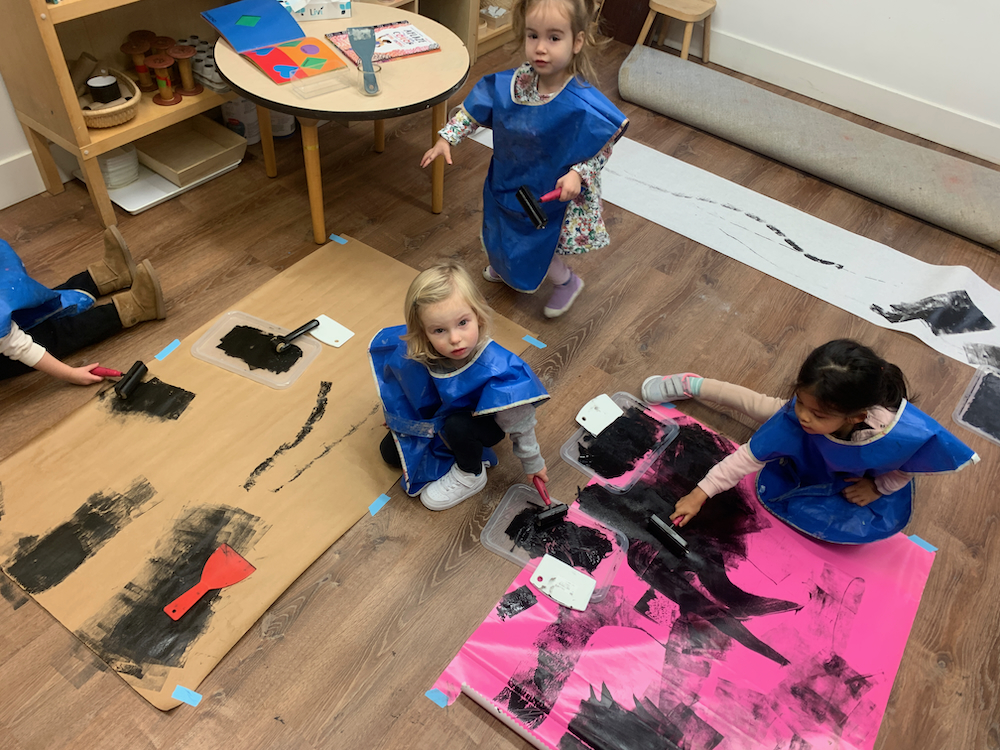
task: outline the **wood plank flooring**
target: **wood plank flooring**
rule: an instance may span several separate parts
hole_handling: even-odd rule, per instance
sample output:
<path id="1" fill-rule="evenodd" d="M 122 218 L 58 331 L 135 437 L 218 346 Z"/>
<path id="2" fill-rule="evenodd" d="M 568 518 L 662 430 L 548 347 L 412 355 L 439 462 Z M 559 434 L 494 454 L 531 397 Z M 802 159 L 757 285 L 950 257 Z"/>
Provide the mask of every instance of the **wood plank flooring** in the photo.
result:
<path id="1" fill-rule="evenodd" d="M 386 509 L 359 522 L 296 581 L 198 688 L 205 698 L 197 709 L 183 706 L 165 715 L 149 706 L 5 576 L 0 575 L 0 742 L 4 750 L 237 748 L 246 750 L 527 748 L 526 743 L 466 698 L 443 710 L 423 696 L 518 570 L 479 545 L 479 532 L 508 486 L 521 478 L 507 446 L 485 492 L 451 511 L 432 515 L 394 486 Z M 540 411 L 539 437 L 548 462 L 553 496 L 570 499 L 584 478 L 557 457 L 581 403 L 600 392 L 637 391 L 645 375 L 691 370 L 774 394 L 784 393 L 805 353 L 826 340 L 844 335 L 861 339 L 901 366 L 919 395 L 919 405 L 981 453 L 982 464 L 957 474 L 918 480 L 915 514 L 908 530 L 940 547 L 876 746 L 880 750 L 1000 748 L 1000 544 L 997 540 L 1000 448 L 952 424 L 950 415 L 974 371 L 903 335 L 884 330 L 614 206 L 606 206 L 613 246 L 572 262 L 588 286 L 570 314 L 551 322 L 540 315 L 546 294 L 530 297 L 482 282 L 489 300 L 499 312 L 535 332 L 549 347 L 526 355 L 555 398 Z M 136 217 L 119 212 L 120 228 L 137 258 L 151 258 L 163 282 L 169 309 L 168 320 L 142 325 L 73 358 L 74 363 L 97 361 L 125 370 L 136 359 L 147 360 L 314 250 L 299 137 L 277 142 L 279 177 L 267 179 L 258 145 L 237 170 Z M 417 163 L 428 145 L 429 113 L 387 122 L 385 153 L 372 152 L 370 125 L 324 126 L 321 141 L 328 229 L 350 235 L 419 269 L 448 256 L 480 269 L 480 193 L 491 152 L 475 143 L 460 145 L 446 174 L 445 213 L 430 214 L 430 179 Z M 614 41 L 602 52 L 600 87 L 632 118 L 628 137 L 930 263 L 967 265 L 993 286 L 1000 286 L 999 256 L 981 246 L 617 98 L 617 70 L 630 48 Z M 35 278 L 55 285 L 100 257 L 102 232 L 83 186 L 73 182 L 58 196 L 40 195 L 0 212 L 0 234 L 14 246 Z M 6 457 L 96 393 L 34 374 L 0 384 L 0 457 Z M 752 434 L 749 423 L 689 402 L 682 409 L 740 441 Z M 469 80 L 515 65 L 521 56 L 500 49 L 479 59 Z M 810 104 L 939 151 L 945 149 L 819 103 Z M 800 102 L 808 99 L 765 85 Z"/>

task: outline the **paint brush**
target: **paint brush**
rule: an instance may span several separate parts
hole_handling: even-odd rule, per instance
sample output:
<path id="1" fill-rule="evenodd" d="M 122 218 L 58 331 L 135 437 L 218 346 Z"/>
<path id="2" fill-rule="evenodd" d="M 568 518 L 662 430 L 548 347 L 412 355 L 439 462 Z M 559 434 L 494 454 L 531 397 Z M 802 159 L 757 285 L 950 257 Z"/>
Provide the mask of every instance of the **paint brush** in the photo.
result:
<path id="1" fill-rule="evenodd" d="M 290 347 L 292 341 L 310 331 L 321 325 L 317 319 L 313 319 L 291 332 L 277 339 L 274 344 L 275 351 L 280 354 Z"/>
<path id="2" fill-rule="evenodd" d="M 671 552 L 678 557 L 685 557 L 688 553 L 688 543 L 673 527 L 670 523 L 664 521 L 654 514 L 650 518 L 647 524 L 648 530 Z M 680 518 L 676 520 L 679 522 Z"/>
<path id="3" fill-rule="evenodd" d="M 136 361 L 126 374 L 121 377 L 114 389 L 119 398 L 124 399 L 128 399 L 142 381 L 148 371 L 147 367 L 140 361 Z"/>
<path id="4" fill-rule="evenodd" d="M 537 529 L 544 529 L 552 527 L 562 521 L 568 512 L 569 506 L 559 502 L 553 503 L 549 495 L 545 483 L 536 475 L 533 479 L 533 483 L 541 498 L 547 506 L 545 510 L 539 512 L 535 515 L 534 524 Z"/>
<path id="5" fill-rule="evenodd" d="M 547 226 L 547 222 L 548 218 L 540 203 L 548 202 L 557 199 L 561 193 L 561 189 L 558 188 L 545 194 L 539 199 L 535 197 L 529 187 L 525 186 L 521 186 L 517 191 L 516 196 L 522 207 L 531 220 L 536 229 L 541 229 Z"/>

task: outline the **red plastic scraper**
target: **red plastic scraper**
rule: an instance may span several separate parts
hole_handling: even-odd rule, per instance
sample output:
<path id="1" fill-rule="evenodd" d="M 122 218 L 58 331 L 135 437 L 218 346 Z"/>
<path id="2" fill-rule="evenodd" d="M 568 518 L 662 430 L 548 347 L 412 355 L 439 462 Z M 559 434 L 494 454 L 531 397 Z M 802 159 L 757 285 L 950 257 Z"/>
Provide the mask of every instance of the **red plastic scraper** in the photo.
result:
<path id="1" fill-rule="evenodd" d="M 199 583 L 181 595 L 163 609 L 175 621 L 179 619 L 209 591 L 229 586 L 242 581 L 255 571 L 255 567 L 229 546 L 224 544 L 213 552 L 205 564 Z"/>

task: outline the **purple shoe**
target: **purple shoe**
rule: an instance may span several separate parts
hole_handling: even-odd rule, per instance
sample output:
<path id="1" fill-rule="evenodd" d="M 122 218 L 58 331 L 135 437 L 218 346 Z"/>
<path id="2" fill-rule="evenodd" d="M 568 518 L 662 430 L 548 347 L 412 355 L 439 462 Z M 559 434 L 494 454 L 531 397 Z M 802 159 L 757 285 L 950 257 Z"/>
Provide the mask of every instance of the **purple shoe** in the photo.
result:
<path id="1" fill-rule="evenodd" d="M 501 276 L 495 272 L 491 265 L 488 265 L 483 272 L 483 276 L 485 280 L 495 283 L 500 282 L 504 282 Z"/>
<path id="2" fill-rule="evenodd" d="M 584 287 L 584 281 L 573 272 L 567 283 L 556 286 L 543 311 L 546 318 L 555 318 L 561 316 L 569 310 Z"/>

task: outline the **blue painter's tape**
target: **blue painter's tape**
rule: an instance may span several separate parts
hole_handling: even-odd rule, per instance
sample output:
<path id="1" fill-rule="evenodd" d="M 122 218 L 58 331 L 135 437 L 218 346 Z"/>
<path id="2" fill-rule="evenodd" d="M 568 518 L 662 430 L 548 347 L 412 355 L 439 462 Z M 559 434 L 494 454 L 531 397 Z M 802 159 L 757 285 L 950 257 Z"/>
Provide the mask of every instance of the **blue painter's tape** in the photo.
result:
<path id="1" fill-rule="evenodd" d="M 909 537 L 911 541 L 931 552 L 935 552 L 939 549 L 928 542 L 916 535 L 910 535 Z"/>
<path id="2" fill-rule="evenodd" d="M 172 693 L 172 697 L 192 706 L 197 706 L 200 702 L 202 698 L 202 695 L 180 685 L 177 685 Z"/>
<path id="3" fill-rule="evenodd" d="M 533 345 L 538 348 L 542 349 L 546 348 L 547 345 L 539 340 L 529 335 L 524 335 L 523 340 Z"/>
<path id="4" fill-rule="evenodd" d="M 160 352 L 155 356 L 156 359 L 161 361 L 164 359 L 180 345 L 180 341 L 176 339 L 168 345 Z"/>
<path id="5" fill-rule="evenodd" d="M 391 498 L 387 495 L 382 493 L 369 507 L 370 515 L 374 516 Z"/>
<path id="6" fill-rule="evenodd" d="M 340 244 L 346 244 L 347 240 L 335 234 L 329 236 L 329 240 L 336 242 Z"/>
<path id="7" fill-rule="evenodd" d="M 428 698 L 440 707 L 446 707 L 448 703 L 448 698 L 443 692 L 437 689 L 431 689 L 424 694 Z"/>

